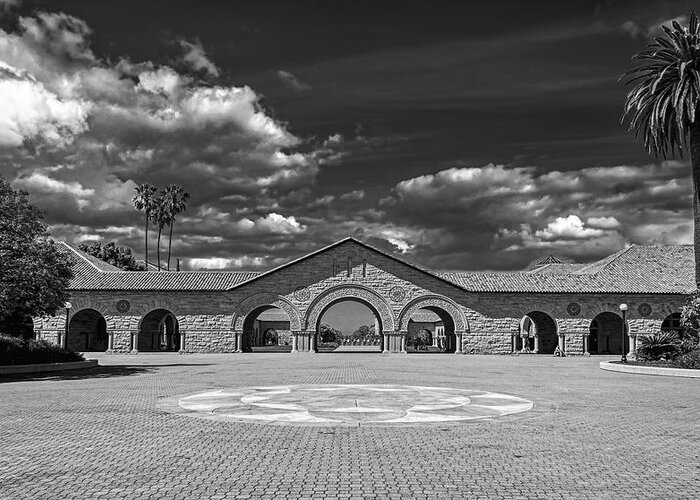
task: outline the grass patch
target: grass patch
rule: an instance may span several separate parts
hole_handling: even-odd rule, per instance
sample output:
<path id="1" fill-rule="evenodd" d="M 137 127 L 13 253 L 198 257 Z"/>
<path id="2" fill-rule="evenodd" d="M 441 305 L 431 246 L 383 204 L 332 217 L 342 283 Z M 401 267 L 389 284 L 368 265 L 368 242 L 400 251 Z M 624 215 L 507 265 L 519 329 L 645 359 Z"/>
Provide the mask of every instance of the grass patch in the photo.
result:
<path id="1" fill-rule="evenodd" d="M 30 340 L 4 335 L 0 335 L 0 365 L 46 364 L 47 363 L 83 361 L 84 359 L 83 355 L 70 349 L 62 348 L 56 345 L 43 340 Z"/>

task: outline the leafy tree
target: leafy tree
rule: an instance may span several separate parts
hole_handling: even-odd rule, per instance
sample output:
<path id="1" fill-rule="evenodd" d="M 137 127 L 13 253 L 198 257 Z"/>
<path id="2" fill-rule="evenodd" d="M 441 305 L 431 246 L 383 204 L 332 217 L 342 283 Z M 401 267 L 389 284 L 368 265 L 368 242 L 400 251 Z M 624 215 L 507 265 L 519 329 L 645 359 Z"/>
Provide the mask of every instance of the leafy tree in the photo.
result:
<path id="1" fill-rule="evenodd" d="M 144 212 L 145 216 L 145 256 L 144 260 L 148 265 L 148 238 L 149 222 L 151 218 L 151 214 L 155 206 L 157 197 L 157 188 L 151 184 L 145 183 L 135 187 L 136 194 L 132 199 L 132 203 L 135 209 L 140 212 Z"/>
<path id="2" fill-rule="evenodd" d="M 362 325 L 358 328 L 357 332 L 360 334 L 365 336 L 370 334 L 370 327 L 366 325 Z"/>
<path id="3" fill-rule="evenodd" d="M 164 211 L 167 212 L 167 218 L 169 225 L 169 238 L 168 245 L 167 268 L 170 271 L 170 263 L 173 227 L 176 217 L 181 213 L 185 211 L 187 206 L 186 203 L 190 196 L 181 186 L 171 184 L 164 189 L 161 193 L 161 202 L 164 206 Z"/>
<path id="4" fill-rule="evenodd" d="M 114 266 L 127 271 L 146 271 L 146 266 L 136 260 L 132 252 L 131 248 L 124 246 L 117 246 L 114 241 L 103 245 L 99 242 L 93 242 L 89 244 L 85 243 L 79 244 L 79 249 Z"/>
<path id="5" fill-rule="evenodd" d="M 689 27 L 684 27 L 674 20 L 671 28 L 662 25 L 664 35 L 654 38 L 645 51 L 633 56 L 634 67 L 622 76 L 628 85 L 633 85 L 627 96 L 623 117 L 623 121 L 629 119 L 629 129 L 635 132 L 636 137 L 643 140 L 647 152 L 665 156 L 677 152 L 682 155 L 683 149 L 689 145 L 693 188 L 695 263 L 696 286 L 700 286 L 700 121 L 697 117 L 700 111 L 700 23 L 694 11 L 690 16 Z"/>
<path id="6" fill-rule="evenodd" d="M 320 325 L 319 331 L 319 335 L 322 343 L 330 343 L 339 342 L 342 337 L 342 333 L 328 324 L 325 323 Z"/>
<path id="7" fill-rule="evenodd" d="M 11 330 L 29 317 L 54 314 L 69 298 L 68 288 L 69 282 L 73 275 L 71 262 L 67 256 L 59 251 L 54 243 L 48 236 L 46 226 L 42 223 L 43 213 L 30 203 L 28 193 L 22 190 L 16 191 L 0 178 L 0 330 Z"/>

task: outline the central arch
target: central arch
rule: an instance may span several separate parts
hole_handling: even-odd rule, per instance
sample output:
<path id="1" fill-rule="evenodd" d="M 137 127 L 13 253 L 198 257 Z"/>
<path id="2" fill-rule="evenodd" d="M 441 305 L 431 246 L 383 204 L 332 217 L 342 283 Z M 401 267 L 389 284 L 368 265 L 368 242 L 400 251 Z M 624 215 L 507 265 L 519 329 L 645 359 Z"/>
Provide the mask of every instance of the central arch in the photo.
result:
<path id="1" fill-rule="evenodd" d="M 343 297 L 328 303 L 322 310 L 317 322 L 314 334 L 316 338 L 315 346 L 317 352 L 382 352 L 384 348 L 383 324 L 378 311 L 372 304 L 363 299 L 352 297 Z M 348 302 L 355 303 L 352 319 L 357 330 L 353 331 L 343 330 L 340 337 L 329 339 L 323 337 L 330 333 L 322 331 L 324 326 L 336 327 L 336 323 L 329 323 L 328 315 L 332 313 L 334 306 L 343 307 L 344 302 L 346 308 Z M 365 320 L 370 319 L 370 321 L 360 321 L 360 317 L 368 312 L 373 318 L 364 317 Z M 331 338 L 336 336 L 331 333 Z M 359 310 L 356 304 L 360 305 Z"/>
<path id="2" fill-rule="evenodd" d="M 381 324 L 382 331 L 387 332 L 392 332 L 396 329 L 393 314 L 391 308 L 385 300 L 378 294 L 369 288 L 358 285 L 343 285 L 334 287 L 321 294 L 312 302 L 307 310 L 305 322 L 305 330 L 314 330 L 318 327 L 318 323 L 324 311 L 332 304 L 344 300 L 355 300 L 366 304 L 375 312 Z"/>

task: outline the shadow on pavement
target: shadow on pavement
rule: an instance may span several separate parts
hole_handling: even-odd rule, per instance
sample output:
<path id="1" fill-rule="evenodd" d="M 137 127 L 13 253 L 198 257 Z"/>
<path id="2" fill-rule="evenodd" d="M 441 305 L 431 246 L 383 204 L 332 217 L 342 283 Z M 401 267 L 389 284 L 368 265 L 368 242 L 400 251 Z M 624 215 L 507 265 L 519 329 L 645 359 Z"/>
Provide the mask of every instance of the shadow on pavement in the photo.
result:
<path id="1" fill-rule="evenodd" d="M 20 374 L 0 375 L 0 383 L 37 380 L 69 380 L 92 379 L 100 379 L 153 373 L 164 367 L 201 366 L 211 366 L 207 364 L 195 364 L 178 363 L 174 364 L 151 365 L 139 366 L 115 365 L 99 365 L 93 368 L 74 370 L 59 372 L 30 373 Z"/>

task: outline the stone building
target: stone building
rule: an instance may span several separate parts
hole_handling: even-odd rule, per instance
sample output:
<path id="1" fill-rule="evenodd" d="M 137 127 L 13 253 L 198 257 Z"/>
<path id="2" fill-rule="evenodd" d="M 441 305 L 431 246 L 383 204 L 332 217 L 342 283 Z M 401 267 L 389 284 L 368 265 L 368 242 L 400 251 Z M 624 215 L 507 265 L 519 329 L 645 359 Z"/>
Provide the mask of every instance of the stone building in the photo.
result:
<path id="1" fill-rule="evenodd" d="M 266 272 L 123 272 L 64 243 L 61 247 L 75 261 L 75 276 L 70 285 L 72 307 L 51 317 L 33 318 L 34 336 L 82 350 L 104 351 L 117 354 L 167 350 L 188 353 L 240 352 L 255 350 L 258 345 L 288 345 L 291 352 L 317 352 L 317 332 L 326 309 L 339 302 L 349 300 L 365 304 L 374 314 L 383 339 L 376 350 L 387 353 L 405 353 L 411 330 L 429 330 L 434 346 L 441 344 L 445 352 L 505 354 L 519 352 L 551 354 L 556 350 L 573 356 L 594 353 L 620 353 L 623 347 L 623 321 L 619 305 L 626 304 L 625 349 L 634 354 L 637 336 L 678 327 L 678 312 L 687 294 L 695 289 L 692 246 L 633 246 L 594 263 L 576 264 L 550 261 L 521 272 L 433 272 L 392 256 L 350 237 Z"/>

